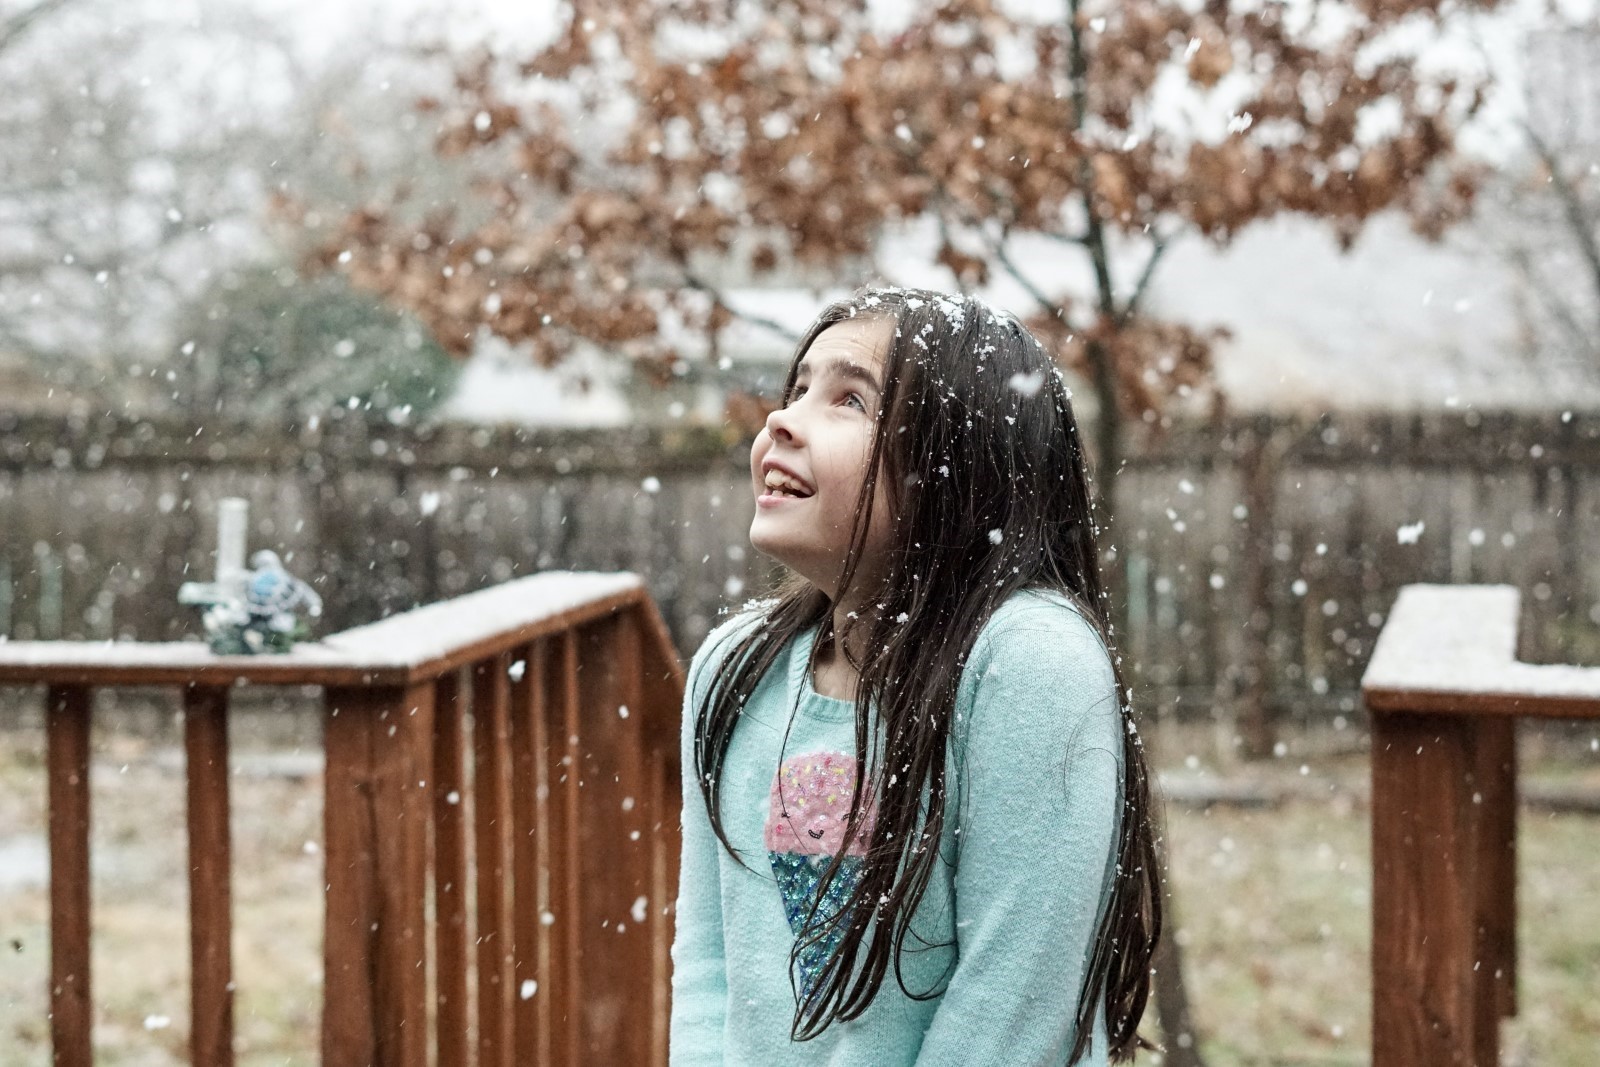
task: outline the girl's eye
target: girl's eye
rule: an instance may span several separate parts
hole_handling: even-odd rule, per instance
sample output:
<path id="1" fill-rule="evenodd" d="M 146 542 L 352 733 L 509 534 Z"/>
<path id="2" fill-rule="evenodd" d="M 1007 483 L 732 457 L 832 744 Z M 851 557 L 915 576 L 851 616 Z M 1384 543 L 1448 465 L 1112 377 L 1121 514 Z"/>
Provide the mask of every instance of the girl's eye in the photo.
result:
<path id="1" fill-rule="evenodd" d="M 795 384 L 783 401 L 785 407 L 795 402 L 803 396 L 809 387 L 804 384 Z M 863 412 L 867 412 L 867 406 L 863 397 L 858 393 L 852 391 L 845 394 L 844 400 L 848 404 L 852 402 Z"/>

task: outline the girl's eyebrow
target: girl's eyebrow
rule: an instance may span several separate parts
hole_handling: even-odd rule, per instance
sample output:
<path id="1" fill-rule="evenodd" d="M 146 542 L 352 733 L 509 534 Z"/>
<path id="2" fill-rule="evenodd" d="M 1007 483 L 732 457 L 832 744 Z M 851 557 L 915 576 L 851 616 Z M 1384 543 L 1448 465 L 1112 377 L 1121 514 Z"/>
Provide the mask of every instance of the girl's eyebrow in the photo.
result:
<path id="1" fill-rule="evenodd" d="M 823 363 L 823 373 L 848 380 L 860 381 L 876 391 L 881 392 L 881 388 L 872 372 L 862 365 L 844 358 L 837 358 Z M 797 367 L 796 378 L 808 375 L 812 370 L 804 358 Z"/>

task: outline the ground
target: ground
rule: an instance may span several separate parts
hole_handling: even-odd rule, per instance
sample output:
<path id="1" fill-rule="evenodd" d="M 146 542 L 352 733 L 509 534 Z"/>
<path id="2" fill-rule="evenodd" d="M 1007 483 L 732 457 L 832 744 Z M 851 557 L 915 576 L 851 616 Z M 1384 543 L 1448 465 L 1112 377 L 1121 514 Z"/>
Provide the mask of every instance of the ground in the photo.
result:
<path id="1" fill-rule="evenodd" d="M 1167 826 L 1190 985 L 1211 1066 L 1365 1064 L 1369 1042 L 1370 866 L 1366 755 L 1354 730 L 1289 741 L 1279 758 L 1222 772 L 1206 763 L 1209 733 L 1187 728 L 1160 734 L 1158 760 L 1178 798 L 1211 792 L 1272 798 L 1264 807 L 1174 801 Z M 97 1062 L 112 1067 L 154 1067 L 186 1063 L 187 1003 L 186 892 L 181 754 L 170 718 L 146 716 L 127 731 L 96 730 L 93 777 L 94 945 Z M 237 1019 L 240 1067 L 315 1063 L 320 983 L 321 810 L 315 718 L 244 717 L 235 733 L 234 821 Z M 1593 921 L 1593 902 L 1600 897 L 1600 854 L 1595 816 L 1527 807 L 1521 815 L 1522 1014 L 1505 1027 L 1503 1064 L 1588 1064 L 1600 1035 L 1600 1006 L 1591 994 L 1600 976 L 1600 929 Z M 48 900 L 41 874 L 44 821 L 43 740 L 37 724 L 8 704 L 0 730 L 0 1042 L 6 1065 L 48 1064 Z M 1524 738 L 1525 780 L 1600 791 L 1600 758 L 1580 734 Z"/>

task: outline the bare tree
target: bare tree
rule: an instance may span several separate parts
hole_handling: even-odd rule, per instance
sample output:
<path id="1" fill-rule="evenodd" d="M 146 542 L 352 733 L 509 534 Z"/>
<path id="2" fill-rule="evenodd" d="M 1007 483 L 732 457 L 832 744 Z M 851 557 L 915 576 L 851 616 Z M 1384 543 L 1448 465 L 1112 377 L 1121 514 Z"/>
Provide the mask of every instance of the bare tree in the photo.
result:
<path id="1" fill-rule="evenodd" d="M 1526 152 L 1503 171 L 1492 188 L 1482 228 L 1519 277 L 1524 295 L 1526 340 L 1548 364 L 1573 363 L 1592 381 L 1600 381 L 1600 26 L 1578 24 L 1547 27 L 1530 34 L 1525 49 L 1526 84 L 1521 127 Z"/>
<path id="2" fill-rule="evenodd" d="M 246 7 L 203 8 L 199 18 L 147 6 L 130 12 L 105 0 L 48 0 L 0 22 L 0 352 L 28 360 L 64 391 L 105 402 L 192 407 L 214 377 L 217 354 L 183 333 L 191 320 L 181 313 L 236 273 L 296 262 L 301 229 L 281 226 L 268 208 L 276 196 L 312 193 L 343 210 L 376 176 L 419 175 L 419 185 L 451 169 L 446 164 L 425 165 L 431 140 L 410 104 L 418 93 L 437 87 L 413 53 L 368 40 L 313 66 L 289 28 Z"/>

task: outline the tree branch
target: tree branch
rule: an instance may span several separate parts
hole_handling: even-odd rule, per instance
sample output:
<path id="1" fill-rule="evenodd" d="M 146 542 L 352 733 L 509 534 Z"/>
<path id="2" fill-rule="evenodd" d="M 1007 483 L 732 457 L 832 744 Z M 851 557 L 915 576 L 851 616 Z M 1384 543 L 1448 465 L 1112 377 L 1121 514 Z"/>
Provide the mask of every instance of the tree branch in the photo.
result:
<path id="1" fill-rule="evenodd" d="M 1116 323 L 1119 330 L 1135 314 L 1152 278 L 1155 269 L 1170 244 L 1173 234 L 1156 235 L 1154 245 L 1138 279 L 1134 290 L 1117 316 Z"/>
<path id="2" fill-rule="evenodd" d="M 1061 233 L 1045 230 L 1031 231 L 1058 243 L 1079 247 L 1087 247 L 1090 239 L 1087 233 L 1076 234 L 1068 233 Z"/>
<path id="3" fill-rule="evenodd" d="M 1010 256 L 1002 240 L 991 245 L 991 252 L 1009 276 L 1013 278 L 1040 306 L 1041 310 L 1051 314 L 1061 315 L 1060 303 L 1050 300 L 1041 289 L 1022 273 Z"/>
<path id="4" fill-rule="evenodd" d="M 41 18 L 55 10 L 68 5 L 73 0 L 40 0 L 35 5 L 0 23 L 0 53 L 14 45 L 31 26 Z"/>
<path id="5" fill-rule="evenodd" d="M 789 343 L 798 343 L 801 336 L 779 323 L 775 320 L 741 311 L 728 303 L 716 288 L 686 268 L 684 272 L 685 279 L 690 288 L 708 295 L 735 317 L 773 332 Z"/>
<path id="6" fill-rule="evenodd" d="M 1596 314 L 1600 317 L 1600 226 L 1587 217 L 1587 210 L 1576 189 L 1563 172 L 1560 160 L 1550 145 L 1538 134 L 1529 120 L 1523 119 L 1520 124 L 1536 153 L 1548 170 L 1553 185 L 1561 202 L 1573 237 L 1592 274 L 1596 297 Z"/>
<path id="7" fill-rule="evenodd" d="M 1571 309 L 1540 276 L 1530 249 L 1520 244 L 1513 243 L 1505 247 L 1504 253 L 1514 266 L 1523 273 L 1535 298 L 1579 350 L 1595 346 L 1597 342 L 1580 326 Z"/>

